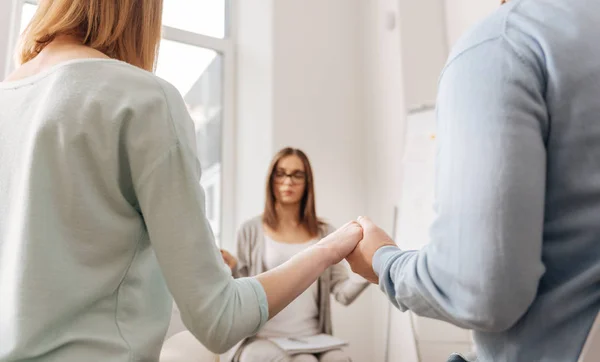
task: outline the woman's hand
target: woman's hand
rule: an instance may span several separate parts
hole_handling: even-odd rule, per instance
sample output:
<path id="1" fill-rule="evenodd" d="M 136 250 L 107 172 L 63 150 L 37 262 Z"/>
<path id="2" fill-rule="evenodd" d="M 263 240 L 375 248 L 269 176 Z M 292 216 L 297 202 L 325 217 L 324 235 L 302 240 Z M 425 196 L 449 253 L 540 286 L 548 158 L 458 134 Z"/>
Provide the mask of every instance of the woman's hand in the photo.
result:
<path id="1" fill-rule="evenodd" d="M 363 231 L 361 225 L 355 220 L 344 225 L 334 232 L 330 234 L 317 243 L 316 247 L 322 248 L 327 252 L 330 257 L 331 266 L 340 262 L 355 249 L 360 240 L 363 238 Z"/>
<path id="2" fill-rule="evenodd" d="M 237 260 L 234 256 L 227 251 L 223 249 L 220 250 L 224 261 L 229 267 L 233 272 L 237 266 L 238 261 Z"/>
<path id="3" fill-rule="evenodd" d="M 375 225 L 369 218 L 361 217 L 358 221 L 362 227 L 364 237 L 353 251 L 346 258 L 350 265 L 353 272 L 360 275 L 373 284 L 379 284 L 379 279 L 374 270 L 372 265 L 375 252 L 385 246 L 396 246 L 393 240 L 386 234 L 384 230 Z"/>

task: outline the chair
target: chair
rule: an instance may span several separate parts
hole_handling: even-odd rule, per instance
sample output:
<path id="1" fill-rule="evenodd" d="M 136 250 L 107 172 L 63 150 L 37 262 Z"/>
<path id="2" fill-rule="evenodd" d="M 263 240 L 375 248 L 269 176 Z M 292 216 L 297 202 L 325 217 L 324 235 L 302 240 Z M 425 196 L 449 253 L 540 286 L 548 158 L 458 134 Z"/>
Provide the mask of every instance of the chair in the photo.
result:
<path id="1" fill-rule="evenodd" d="M 220 358 L 218 355 L 214 354 L 204 347 L 185 327 L 181 319 L 179 310 L 175 303 L 173 303 L 171 322 L 167 333 L 165 342 L 161 351 L 159 362 L 219 362 Z"/>
<path id="2" fill-rule="evenodd" d="M 211 352 L 207 349 L 188 331 L 183 331 L 174 335 L 165 342 L 162 349 L 159 361 L 162 362 L 220 362 L 220 357 Z"/>

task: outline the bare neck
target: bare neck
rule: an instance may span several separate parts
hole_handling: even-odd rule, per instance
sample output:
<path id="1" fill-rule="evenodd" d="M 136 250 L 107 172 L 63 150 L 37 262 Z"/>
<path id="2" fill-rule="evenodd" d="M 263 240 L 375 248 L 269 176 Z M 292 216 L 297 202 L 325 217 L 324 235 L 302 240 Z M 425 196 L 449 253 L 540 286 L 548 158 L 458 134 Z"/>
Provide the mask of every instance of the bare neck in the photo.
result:
<path id="1" fill-rule="evenodd" d="M 59 36 L 51 42 L 34 58 L 21 65 L 12 73 L 6 79 L 6 81 L 14 81 L 35 75 L 63 62 L 71 60 L 92 58 L 109 59 L 106 55 L 92 48 L 82 45 L 80 41 L 76 38 L 71 36 Z"/>
<path id="2" fill-rule="evenodd" d="M 283 205 L 277 204 L 275 209 L 276 209 L 278 220 L 278 224 L 276 230 L 273 229 L 265 225 L 265 229 L 266 235 L 280 242 L 294 244 L 308 242 L 314 238 L 306 228 L 300 221 L 300 205 Z"/>
<path id="3" fill-rule="evenodd" d="M 277 204 L 276 207 L 277 217 L 278 215 L 279 227 L 281 229 L 293 229 L 297 228 L 300 224 L 300 204 L 285 205 Z"/>

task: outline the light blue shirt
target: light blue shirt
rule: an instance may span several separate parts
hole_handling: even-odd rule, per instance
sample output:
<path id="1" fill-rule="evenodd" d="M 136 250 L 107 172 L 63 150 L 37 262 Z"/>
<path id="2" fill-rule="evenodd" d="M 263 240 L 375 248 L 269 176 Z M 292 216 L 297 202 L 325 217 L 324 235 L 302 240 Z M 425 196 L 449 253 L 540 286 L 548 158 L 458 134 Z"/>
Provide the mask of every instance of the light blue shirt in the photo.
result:
<path id="1" fill-rule="evenodd" d="M 477 26 L 456 45 L 440 80 L 438 103 L 439 144 L 436 183 L 436 219 L 431 229 L 431 243 L 419 251 L 401 251 L 394 247 L 381 248 L 374 257 L 374 267 L 380 278 L 380 287 L 398 308 L 474 330 L 479 360 L 486 362 L 573 362 L 577 360 L 592 323 L 600 307 L 600 2 L 596 0 L 513 0 Z"/>
<path id="2" fill-rule="evenodd" d="M 268 319 L 267 297 L 259 282 L 251 278 L 233 279 L 216 246 L 204 211 L 204 194 L 199 184 L 200 168 L 197 161 L 194 126 L 182 98 L 174 87 L 149 73 L 119 61 L 95 59 L 66 62 L 30 78 L 0 84 L 0 361 L 59 362 L 108 361 L 157 361 L 171 314 L 171 292 L 180 309 L 183 322 L 199 340 L 214 351 L 223 352 L 240 340 L 256 332 Z"/>

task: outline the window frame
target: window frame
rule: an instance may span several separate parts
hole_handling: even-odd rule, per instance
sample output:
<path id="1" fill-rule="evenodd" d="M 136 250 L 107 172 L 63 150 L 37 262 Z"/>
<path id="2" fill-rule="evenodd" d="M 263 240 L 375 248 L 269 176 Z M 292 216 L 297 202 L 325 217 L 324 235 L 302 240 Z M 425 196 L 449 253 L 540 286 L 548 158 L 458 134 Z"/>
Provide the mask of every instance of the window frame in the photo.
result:
<path id="1" fill-rule="evenodd" d="M 8 76 L 15 65 L 14 50 L 18 42 L 19 35 L 20 35 L 19 31 L 22 13 L 22 9 L 25 4 L 38 5 L 38 0 L 13 0 L 6 3 L 4 6 L 8 7 L 8 11 L 10 18 L 8 32 L 8 41 L 6 53 L 5 67 L 2 69 L 4 76 Z"/>
<path id="2" fill-rule="evenodd" d="M 235 17 L 236 18 L 237 0 L 225 0 L 225 33 L 223 38 L 213 37 L 169 26 L 163 25 L 162 30 L 162 39 L 213 50 L 221 56 L 223 64 L 222 85 L 222 121 L 220 203 L 220 245 L 227 245 L 235 239 L 235 180 L 236 144 L 235 119 L 236 93 L 235 89 L 236 69 L 235 37 L 237 33 Z M 18 41 L 23 5 L 27 4 L 38 5 L 38 0 L 13 0 L 0 5 L 0 10 L 6 6 L 10 19 L 8 27 L 8 39 L 6 52 L 6 58 L 4 69 L 0 68 L 6 77 L 14 67 L 14 50 Z"/>

